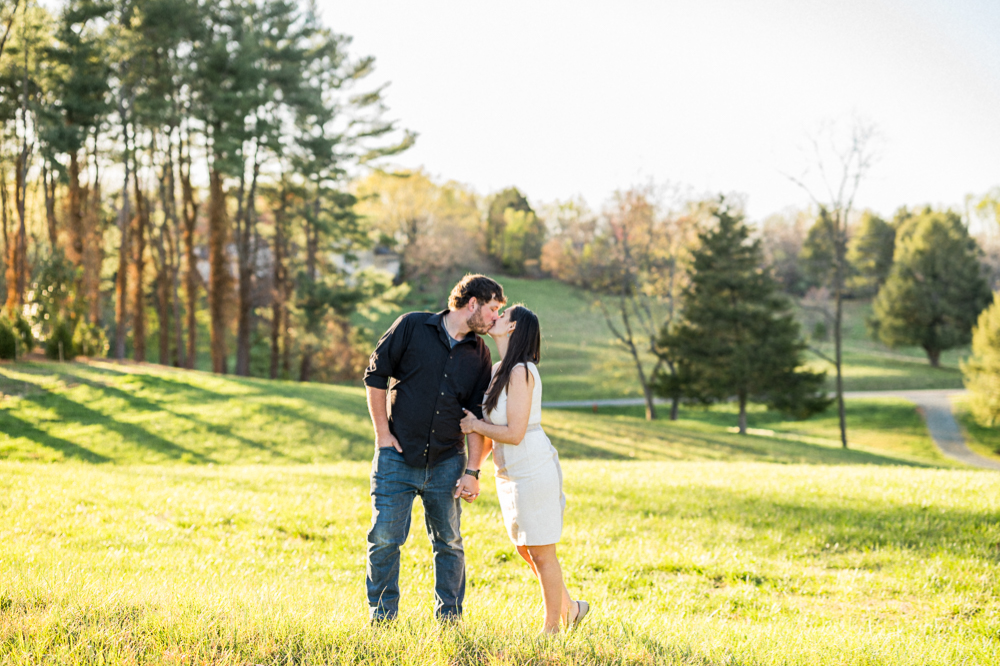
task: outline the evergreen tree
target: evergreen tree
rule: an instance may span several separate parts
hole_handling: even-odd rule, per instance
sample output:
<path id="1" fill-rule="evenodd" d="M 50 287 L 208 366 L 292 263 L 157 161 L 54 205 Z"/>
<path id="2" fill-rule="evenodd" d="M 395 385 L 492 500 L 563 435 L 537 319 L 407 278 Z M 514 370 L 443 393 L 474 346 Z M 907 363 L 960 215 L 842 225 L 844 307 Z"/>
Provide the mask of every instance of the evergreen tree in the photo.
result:
<path id="1" fill-rule="evenodd" d="M 746 433 L 746 408 L 749 401 L 758 401 L 802 418 L 826 408 L 830 403 L 822 388 L 825 374 L 800 370 L 806 345 L 800 338 L 799 326 L 790 310 L 790 301 L 779 292 L 777 283 L 762 266 L 763 259 L 759 241 L 750 241 L 750 232 L 741 215 L 721 200 L 711 212 L 717 224 L 699 234 L 700 247 L 693 252 L 689 284 L 681 299 L 683 320 L 671 328 L 663 327 L 657 344 L 664 355 L 683 361 L 682 371 L 671 381 L 657 383 L 662 393 L 671 396 L 682 389 L 686 395 L 704 402 L 712 402 L 736 397 L 739 407 L 739 430 Z"/>
<path id="2" fill-rule="evenodd" d="M 972 335 L 972 356 L 962 366 L 966 386 L 971 394 L 970 404 L 973 415 L 979 423 L 988 426 L 1000 425 L 1000 292 L 994 294 L 993 304 L 981 313 Z"/>
<path id="3" fill-rule="evenodd" d="M 847 258 L 854 274 L 848 282 L 849 286 L 865 295 L 873 295 L 884 284 L 891 270 L 895 245 L 896 231 L 893 226 L 876 215 L 866 212 L 862 217 L 856 234 L 850 241 Z"/>
<path id="4" fill-rule="evenodd" d="M 976 318 L 989 302 L 990 292 L 981 270 L 978 245 L 969 235 L 959 216 L 951 211 L 934 211 L 929 208 L 907 220 L 899 230 L 892 271 L 875 300 L 873 317 L 869 323 L 874 334 L 888 346 L 918 345 L 925 349 L 932 367 L 939 367 L 941 351 L 969 343 Z"/>

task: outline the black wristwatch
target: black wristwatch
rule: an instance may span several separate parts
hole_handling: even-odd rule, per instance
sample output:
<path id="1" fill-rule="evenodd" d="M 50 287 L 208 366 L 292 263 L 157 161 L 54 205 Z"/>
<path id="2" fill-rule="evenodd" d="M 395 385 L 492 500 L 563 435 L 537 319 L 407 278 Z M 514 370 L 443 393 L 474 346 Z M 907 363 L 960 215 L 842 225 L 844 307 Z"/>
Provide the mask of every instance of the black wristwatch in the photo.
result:
<path id="1" fill-rule="evenodd" d="M 469 469 L 467 468 L 464 473 L 465 474 L 470 475 L 477 479 L 478 480 L 480 476 L 480 470 L 475 470 Z"/>

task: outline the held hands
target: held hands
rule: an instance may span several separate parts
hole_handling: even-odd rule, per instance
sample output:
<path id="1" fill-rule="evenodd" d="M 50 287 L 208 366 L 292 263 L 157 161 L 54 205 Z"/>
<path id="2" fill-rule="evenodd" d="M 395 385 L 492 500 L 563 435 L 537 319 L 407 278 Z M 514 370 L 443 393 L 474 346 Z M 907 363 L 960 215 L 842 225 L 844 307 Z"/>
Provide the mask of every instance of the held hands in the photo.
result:
<path id="1" fill-rule="evenodd" d="M 460 423 L 462 433 L 468 435 L 477 432 L 476 427 L 483 422 L 466 409 L 463 409 L 465 415 Z"/>
<path id="2" fill-rule="evenodd" d="M 480 494 L 479 480 L 468 474 L 464 474 L 456 483 L 456 487 L 454 497 L 463 499 L 471 504 Z"/>

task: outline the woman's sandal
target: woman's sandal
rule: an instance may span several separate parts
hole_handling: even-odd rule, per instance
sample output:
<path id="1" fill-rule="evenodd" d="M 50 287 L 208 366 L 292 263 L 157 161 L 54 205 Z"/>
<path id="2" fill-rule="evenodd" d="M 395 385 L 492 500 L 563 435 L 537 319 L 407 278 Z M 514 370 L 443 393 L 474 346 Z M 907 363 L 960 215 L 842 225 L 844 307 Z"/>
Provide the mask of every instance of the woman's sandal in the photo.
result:
<path id="1" fill-rule="evenodd" d="M 573 630 L 577 628 L 588 613 L 590 608 L 588 602 L 579 600 L 575 602 L 577 606 L 577 615 L 569 622 L 569 629 Z"/>

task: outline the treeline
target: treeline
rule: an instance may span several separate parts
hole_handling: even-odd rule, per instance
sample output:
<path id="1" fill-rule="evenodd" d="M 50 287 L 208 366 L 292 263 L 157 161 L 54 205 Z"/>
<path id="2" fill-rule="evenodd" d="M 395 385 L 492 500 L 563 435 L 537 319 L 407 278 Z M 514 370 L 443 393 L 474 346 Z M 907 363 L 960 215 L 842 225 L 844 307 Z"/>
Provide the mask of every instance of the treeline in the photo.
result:
<path id="1" fill-rule="evenodd" d="M 348 274 L 335 263 L 371 246 L 373 238 L 358 216 L 348 182 L 359 166 L 408 148 L 414 137 L 387 120 L 380 90 L 362 87 L 374 59 L 350 54 L 350 39 L 323 26 L 312 4 L 281 0 L 207 2 L 203 0 L 68 0 L 55 15 L 36 2 L 15 0 L 0 11 L 0 186 L 3 240 L 3 322 L 0 326 L 0 356 L 29 349 L 37 339 L 51 356 L 82 354 L 153 361 L 149 341 L 156 340 L 155 361 L 192 368 L 206 328 L 213 371 L 258 374 L 309 379 L 353 374 L 357 361 L 326 344 L 327 340 L 351 341 L 351 312 L 391 294 L 389 281 L 375 273 Z"/>

